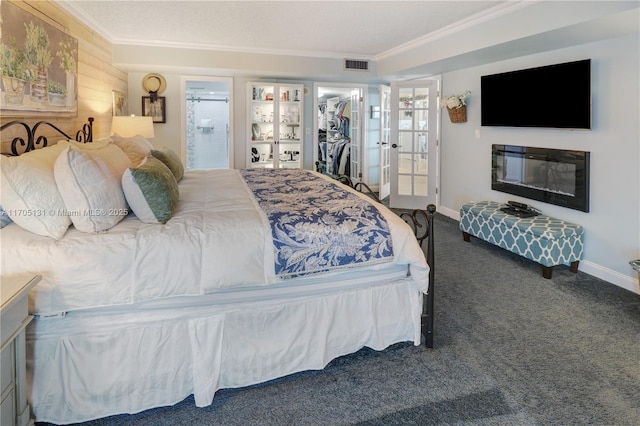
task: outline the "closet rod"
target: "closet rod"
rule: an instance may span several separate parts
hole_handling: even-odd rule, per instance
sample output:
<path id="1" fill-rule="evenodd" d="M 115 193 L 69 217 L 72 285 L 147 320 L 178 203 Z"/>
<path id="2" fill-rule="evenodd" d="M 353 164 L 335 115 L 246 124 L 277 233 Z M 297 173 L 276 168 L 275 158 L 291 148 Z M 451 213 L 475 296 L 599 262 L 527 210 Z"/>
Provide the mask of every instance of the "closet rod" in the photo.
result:
<path id="1" fill-rule="evenodd" d="M 191 97 L 187 97 L 187 101 L 191 101 L 193 102 L 198 101 L 196 102 L 206 101 L 219 102 L 223 102 L 228 103 L 229 101 L 229 99 L 228 98 L 220 99 L 211 99 L 196 97 L 198 98 L 196 98 L 192 96 Z"/>

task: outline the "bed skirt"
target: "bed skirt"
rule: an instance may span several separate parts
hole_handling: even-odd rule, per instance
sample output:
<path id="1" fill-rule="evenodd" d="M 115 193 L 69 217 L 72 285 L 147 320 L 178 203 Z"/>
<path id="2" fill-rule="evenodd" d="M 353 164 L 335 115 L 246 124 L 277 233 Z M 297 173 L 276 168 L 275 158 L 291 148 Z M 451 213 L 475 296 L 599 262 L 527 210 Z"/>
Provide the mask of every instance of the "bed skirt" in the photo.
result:
<path id="1" fill-rule="evenodd" d="M 422 294 L 408 276 L 389 283 L 368 284 L 365 288 L 352 288 L 344 291 L 241 304 L 158 307 L 129 312 L 72 312 L 63 318 L 34 320 L 27 331 L 28 394 L 36 422 L 73 423 L 124 413 L 135 413 L 155 407 L 173 405 L 193 394 L 197 407 L 210 405 L 218 389 L 248 386 L 305 370 L 322 369 L 334 358 L 357 351 L 365 346 L 379 350 L 397 342 L 412 341 L 419 346 L 421 337 L 420 320 L 422 309 Z"/>

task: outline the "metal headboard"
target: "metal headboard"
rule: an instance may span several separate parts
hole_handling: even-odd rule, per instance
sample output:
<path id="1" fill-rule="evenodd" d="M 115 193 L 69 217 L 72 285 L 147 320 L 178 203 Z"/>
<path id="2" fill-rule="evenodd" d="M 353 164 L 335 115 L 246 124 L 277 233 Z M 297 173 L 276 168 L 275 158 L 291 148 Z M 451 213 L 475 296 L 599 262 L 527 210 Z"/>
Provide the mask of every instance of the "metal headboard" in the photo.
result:
<path id="1" fill-rule="evenodd" d="M 69 139 L 74 139 L 79 142 L 85 143 L 93 141 L 93 117 L 89 117 L 88 122 L 84 124 L 82 128 L 76 132 L 75 138 L 73 138 L 55 125 L 47 121 L 41 121 L 37 122 L 31 126 L 28 123 L 20 121 L 13 121 L 6 123 L 0 127 L 0 132 L 14 126 L 21 126 L 26 134 L 26 137 L 21 135 L 13 138 L 11 144 L 11 152 L 6 155 L 18 156 L 23 153 L 48 146 L 48 140 L 46 135 L 37 135 L 37 132 L 40 127 L 46 128 L 48 127 L 56 131 L 59 135 Z M 18 151 L 18 146 L 23 147 L 22 152 Z"/>

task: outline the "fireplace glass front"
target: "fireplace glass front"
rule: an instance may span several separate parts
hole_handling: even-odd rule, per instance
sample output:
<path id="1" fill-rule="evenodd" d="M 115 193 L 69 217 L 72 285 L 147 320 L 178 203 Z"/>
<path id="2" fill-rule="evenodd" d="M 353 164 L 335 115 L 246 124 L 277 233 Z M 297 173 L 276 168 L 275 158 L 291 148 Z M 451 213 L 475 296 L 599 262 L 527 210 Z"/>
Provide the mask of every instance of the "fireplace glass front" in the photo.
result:
<path id="1" fill-rule="evenodd" d="M 589 152 L 528 147 L 509 145 L 492 145 L 492 189 L 534 200 L 587 212 L 589 211 Z"/>

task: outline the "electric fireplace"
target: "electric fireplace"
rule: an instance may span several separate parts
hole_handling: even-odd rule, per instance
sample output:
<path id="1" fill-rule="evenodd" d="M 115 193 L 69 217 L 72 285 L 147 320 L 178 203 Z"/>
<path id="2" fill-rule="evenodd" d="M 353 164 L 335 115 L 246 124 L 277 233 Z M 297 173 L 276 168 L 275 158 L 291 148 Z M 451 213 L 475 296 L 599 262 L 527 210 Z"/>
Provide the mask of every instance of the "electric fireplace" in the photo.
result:
<path id="1" fill-rule="evenodd" d="M 564 150 L 493 144 L 492 149 L 492 189 L 498 191 L 585 212 L 589 212 L 589 173 L 590 153 L 585 151 Z"/>

